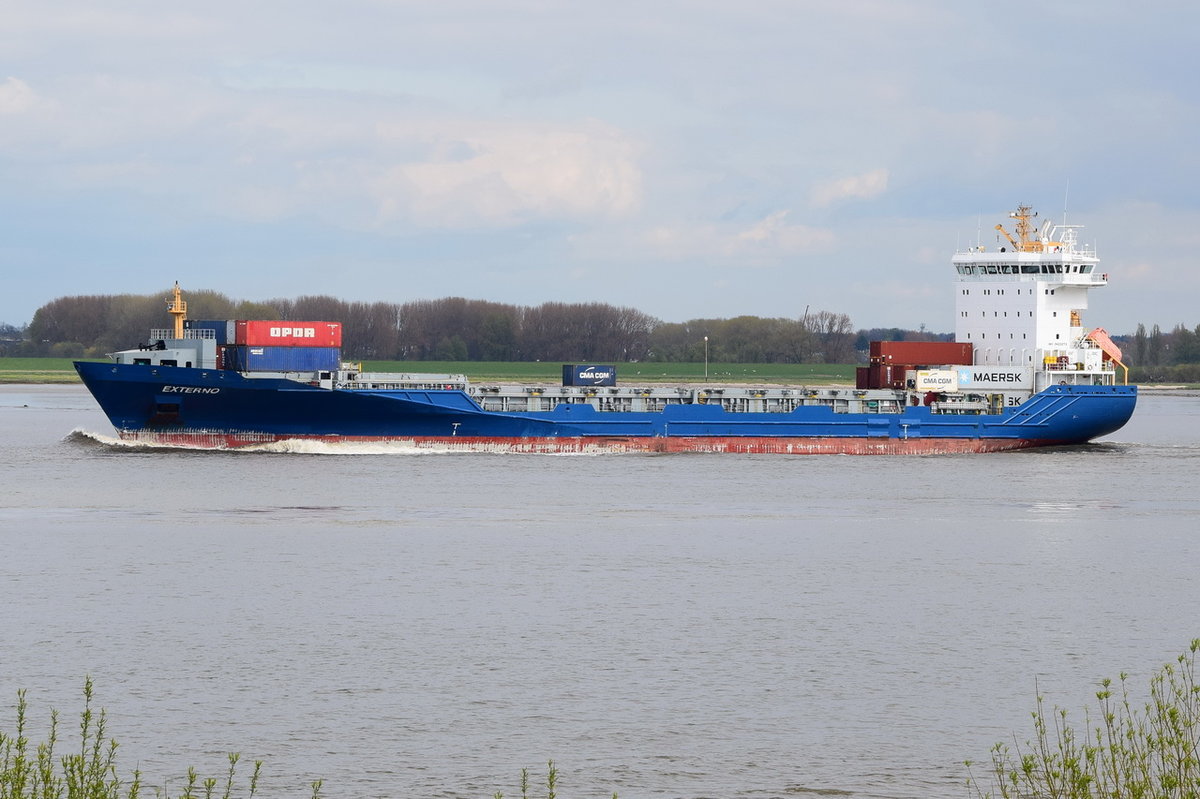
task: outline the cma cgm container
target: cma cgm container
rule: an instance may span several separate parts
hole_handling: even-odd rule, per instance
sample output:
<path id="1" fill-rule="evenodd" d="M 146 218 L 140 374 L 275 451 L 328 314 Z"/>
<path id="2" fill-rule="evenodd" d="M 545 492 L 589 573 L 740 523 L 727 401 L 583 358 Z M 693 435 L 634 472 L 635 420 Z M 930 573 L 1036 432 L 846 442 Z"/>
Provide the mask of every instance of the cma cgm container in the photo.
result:
<path id="1" fill-rule="evenodd" d="M 915 342 L 871 341 L 870 346 L 870 362 L 927 365 L 969 365 L 973 363 L 973 344 L 969 342 Z"/>
<path id="2" fill-rule="evenodd" d="M 250 346 L 340 348 L 342 344 L 342 328 L 340 323 L 330 322 L 236 320 L 234 344 Z"/>
<path id="3" fill-rule="evenodd" d="M 298 372 L 331 371 L 338 369 L 340 365 L 340 348 L 332 347 L 308 347 L 288 346 L 284 347 L 235 345 L 226 347 L 224 351 L 224 369 L 245 372 L 263 371 L 280 372 Z"/>
<path id="4" fill-rule="evenodd" d="M 616 386 L 616 367 L 612 365 L 563 365 L 563 386 Z"/>

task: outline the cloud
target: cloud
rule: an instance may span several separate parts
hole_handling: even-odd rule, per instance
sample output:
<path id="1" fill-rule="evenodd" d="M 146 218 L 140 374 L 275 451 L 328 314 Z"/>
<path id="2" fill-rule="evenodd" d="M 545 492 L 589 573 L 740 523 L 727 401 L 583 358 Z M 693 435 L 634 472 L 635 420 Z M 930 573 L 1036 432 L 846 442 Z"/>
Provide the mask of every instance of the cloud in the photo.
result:
<path id="1" fill-rule="evenodd" d="M 146 196 L 175 198 L 177 205 L 256 222 L 306 215 L 354 231 L 404 228 L 499 227 L 546 221 L 605 219 L 624 216 L 641 207 L 643 190 L 642 145 L 621 128 L 596 120 L 499 119 L 496 111 L 482 107 L 468 114 L 405 98 L 349 92 L 236 89 L 188 77 L 141 78 L 102 74 L 52 81 L 45 99 L 16 77 L 0 83 L 0 113 L 17 114 L 37 106 L 48 113 L 25 113 L 0 129 L 0 144 L 35 152 L 50 168 L 39 173 L 39 181 L 75 190 L 82 186 L 130 191 Z"/>
<path id="2" fill-rule="evenodd" d="M 748 226 L 722 222 L 691 225 L 664 225 L 649 230 L 643 236 L 643 243 L 662 257 L 674 260 L 699 259 L 710 261 L 715 258 L 732 261 L 741 265 L 773 265 L 787 257 L 831 248 L 835 242 L 835 235 L 828 229 L 788 223 L 789 210 L 779 210 Z"/>
<path id="3" fill-rule="evenodd" d="M 32 109 L 38 101 L 37 95 L 29 85 L 20 79 L 9 76 L 0 85 L 0 114 L 20 114 Z"/>
<path id="4" fill-rule="evenodd" d="M 871 199 L 879 196 L 885 192 L 888 185 L 889 171 L 881 168 L 858 175 L 828 181 L 815 186 L 810 195 L 811 204 L 816 207 L 826 207 L 847 199 Z"/>
<path id="5" fill-rule="evenodd" d="M 445 130 L 428 158 L 392 166 L 372 187 L 384 222 L 403 218 L 436 227 L 483 225 L 490 226 L 511 225 L 538 219 L 574 219 L 622 216 L 637 208 L 642 198 L 642 174 L 636 161 L 637 147 L 622 132 L 596 123 L 575 126 L 491 125 L 474 123 L 466 131 Z"/>

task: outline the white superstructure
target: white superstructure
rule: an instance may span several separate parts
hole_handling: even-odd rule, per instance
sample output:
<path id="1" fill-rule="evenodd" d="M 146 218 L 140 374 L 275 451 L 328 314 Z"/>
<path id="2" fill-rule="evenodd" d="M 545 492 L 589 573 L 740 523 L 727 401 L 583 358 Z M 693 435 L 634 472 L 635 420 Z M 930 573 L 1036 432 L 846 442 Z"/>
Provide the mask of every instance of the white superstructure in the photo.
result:
<path id="1" fill-rule="evenodd" d="M 953 262 L 956 272 L 956 340 L 973 344 L 975 365 L 997 367 L 1008 373 L 1020 373 L 1024 389 L 1038 391 L 1053 383 L 1113 384 L 1115 380 L 1114 361 L 1119 362 L 1120 352 L 1101 330 L 1087 331 L 1082 322 L 1090 288 L 1107 285 L 1108 274 L 1100 272 L 1095 249 L 1078 241 L 1079 226 L 1046 222 L 1037 229 L 1035 212 L 1023 205 L 1008 216 L 1015 220 L 1015 237 L 1001 225 L 995 225 L 1003 238 L 996 248 L 977 246 L 955 255 Z"/>

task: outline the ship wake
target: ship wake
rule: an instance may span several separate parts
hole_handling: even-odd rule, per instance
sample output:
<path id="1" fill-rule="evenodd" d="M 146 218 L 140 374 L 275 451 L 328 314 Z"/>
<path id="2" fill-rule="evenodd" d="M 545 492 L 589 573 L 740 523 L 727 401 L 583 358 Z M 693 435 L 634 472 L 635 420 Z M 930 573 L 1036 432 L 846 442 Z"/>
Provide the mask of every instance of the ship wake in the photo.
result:
<path id="1" fill-rule="evenodd" d="M 126 439 L 77 427 L 64 438 L 65 442 L 80 446 L 115 451 L 169 451 L 203 453 L 339 456 L 394 456 L 480 454 L 511 454 L 528 451 L 518 447 L 493 444 L 483 444 L 472 446 L 431 444 L 427 442 L 417 443 L 411 440 L 341 441 L 326 441 L 298 438 L 225 446 L 215 445 L 209 441 L 198 443 L 164 440 Z M 594 456 L 604 453 L 601 449 L 581 451 L 532 453 L 556 456 Z"/>
<path id="2" fill-rule="evenodd" d="M 123 440 L 117 437 L 104 434 L 82 428 L 76 428 L 64 437 L 63 441 L 71 444 L 98 449 L 129 450 L 184 449 L 178 446 L 154 444 L 145 442 Z"/>

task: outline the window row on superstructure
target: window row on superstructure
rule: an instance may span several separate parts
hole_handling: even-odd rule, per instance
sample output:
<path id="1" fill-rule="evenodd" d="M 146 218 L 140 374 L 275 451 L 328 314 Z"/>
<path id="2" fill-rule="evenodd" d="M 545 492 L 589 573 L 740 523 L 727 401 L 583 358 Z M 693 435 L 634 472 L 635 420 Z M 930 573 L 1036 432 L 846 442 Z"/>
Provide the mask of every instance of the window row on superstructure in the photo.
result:
<path id="1" fill-rule="evenodd" d="M 982 294 L 986 296 L 992 295 L 993 293 L 998 296 L 1005 294 L 1005 289 L 983 289 Z M 1048 295 L 1055 295 L 1055 289 L 1045 288 L 1044 293 Z M 961 292 L 964 296 L 970 295 L 970 289 L 962 289 Z M 1017 295 L 1021 295 L 1024 289 L 1017 289 Z M 1034 289 L 1030 289 L 1030 295 L 1034 293 Z"/>
<path id="2" fill-rule="evenodd" d="M 1006 309 L 1005 311 L 993 311 L 993 317 L 1000 317 L 1001 315 L 1005 318 L 1009 317 L 1009 313 Z M 960 317 L 964 318 L 968 318 L 972 312 L 964 310 L 960 312 Z M 981 310 L 978 314 L 982 317 L 986 317 L 986 311 Z M 1019 318 L 1023 313 L 1020 311 L 1015 311 L 1015 316 Z M 1032 318 L 1035 314 L 1031 311 L 1027 312 L 1027 316 Z M 1053 316 L 1057 316 L 1057 312 L 1053 312 Z"/>
<path id="3" fill-rule="evenodd" d="M 981 339 L 986 339 L 989 335 L 985 332 L 975 334 Z M 968 332 L 966 335 L 967 340 L 972 340 L 972 333 Z M 995 333 L 994 337 L 998 339 L 1002 338 L 1002 333 Z M 1009 332 L 1009 339 L 1015 339 L 1015 333 Z M 1027 334 L 1022 332 L 1022 339 L 1027 339 Z"/>
<path id="4" fill-rule="evenodd" d="M 964 275 L 1007 275 L 1030 274 L 1087 274 L 1092 272 L 1094 265 L 1090 264 L 1061 264 L 956 264 L 957 272 Z"/>

